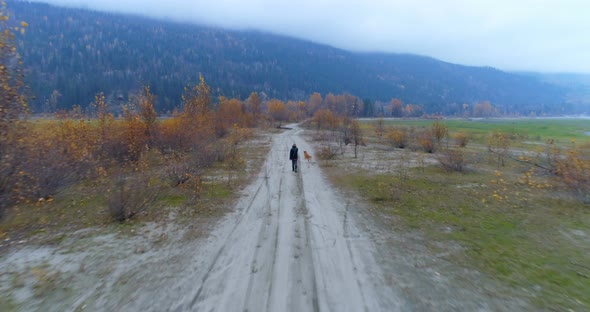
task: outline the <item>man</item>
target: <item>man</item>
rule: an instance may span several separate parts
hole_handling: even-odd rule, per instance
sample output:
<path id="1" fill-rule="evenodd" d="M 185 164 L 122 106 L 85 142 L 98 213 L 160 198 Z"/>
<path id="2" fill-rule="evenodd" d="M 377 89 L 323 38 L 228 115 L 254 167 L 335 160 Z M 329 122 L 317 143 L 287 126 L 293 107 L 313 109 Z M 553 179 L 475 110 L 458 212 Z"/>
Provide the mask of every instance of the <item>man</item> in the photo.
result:
<path id="1" fill-rule="evenodd" d="M 289 158 L 292 162 L 292 170 L 293 172 L 297 172 L 298 153 L 298 149 L 295 143 L 293 145 L 290 151 L 290 155 Z"/>

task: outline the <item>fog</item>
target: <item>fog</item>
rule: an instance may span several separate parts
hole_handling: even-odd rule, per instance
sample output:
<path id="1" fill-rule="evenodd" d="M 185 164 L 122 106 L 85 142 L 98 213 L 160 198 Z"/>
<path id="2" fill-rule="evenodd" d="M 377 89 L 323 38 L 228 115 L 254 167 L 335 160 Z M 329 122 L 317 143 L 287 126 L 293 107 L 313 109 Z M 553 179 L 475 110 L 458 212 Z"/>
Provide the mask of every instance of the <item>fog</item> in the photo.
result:
<path id="1" fill-rule="evenodd" d="M 590 62 L 586 56 L 590 48 L 590 36 L 586 33 L 590 26 L 590 1 L 580 0 L 480 0 L 476 1 L 462 0 L 353 0 L 221 0 L 213 1 L 195 0 L 125 0 L 46 0 L 48 3 L 114 12 L 131 13 L 164 19 L 210 25 L 234 29 L 255 29 L 309 40 L 352 51 L 370 51 L 420 54 L 459 64 L 495 67 L 504 70 L 513 70 L 590 73 Z"/>

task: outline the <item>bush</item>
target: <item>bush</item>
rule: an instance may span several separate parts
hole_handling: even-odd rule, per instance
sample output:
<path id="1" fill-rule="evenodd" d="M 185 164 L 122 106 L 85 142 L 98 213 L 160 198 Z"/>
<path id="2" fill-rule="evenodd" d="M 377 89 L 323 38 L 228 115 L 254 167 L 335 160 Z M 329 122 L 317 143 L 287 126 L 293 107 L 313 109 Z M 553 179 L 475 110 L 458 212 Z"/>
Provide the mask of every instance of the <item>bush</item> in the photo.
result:
<path id="1" fill-rule="evenodd" d="M 108 193 L 108 212 L 113 221 L 123 222 L 132 218 L 150 206 L 154 202 L 158 195 L 158 191 L 157 188 L 153 187 L 145 177 L 126 177 L 120 176 L 116 178 L 114 188 Z"/>
<path id="2" fill-rule="evenodd" d="M 337 154 L 338 150 L 339 149 L 328 144 L 325 144 L 325 145 L 321 147 L 318 154 L 317 154 L 319 159 L 324 160 L 330 160 L 334 158 Z"/>
<path id="3" fill-rule="evenodd" d="M 455 134 L 454 133 L 453 137 L 455 141 L 457 146 L 462 147 L 466 147 L 468 143 L 470 138 L 469 137 L 465 132 L 460 132 Z"/>
<path id="4" fill-rule="evenodd" d="M 463 152 L 459 150 L 453 149 L 445 149 L 438 155 L 437 159 L 445 171 L 450 172 L 463 172 L 465 169 L 465 157 Z"/>
<path id="5" fill-rule="evenodd" d="M 194 175 L 196 170 L 185 161 L 174 161 L 166 167 L 165 171 L 167 179 L 173 187 L 175 187 L 183 184 L 190 180 L 193 175 Z"/>
<path id="6" fill-rule="evenodd" d="M 392 145 L 393 147 L 402 148 L 402 149 L 406 147 L 408 143 L 408 137 L 407 133 L 405 129 L 398 129 L 397 128 L 389 130 L 386 136 L 388 143 Z"/>
<path id="7" fill-rule="evenodd" d="M 575 194 L 578 199 L 585 203 L 590 203 L 590 158 L 584 156 L 581 151 L 575 149 L 568 152 L 564 157 L 557 160 L 556 167 L 557 176 L 566 186 L 569 189 Z"/>
<path id="8" fill-rule="evenodd" d="M 509 135 L 505 133 L 501 132 L 495 132 L 490 135 L 487 142 L 488 146 L 488 151 L 493 155 L 496 162 L 498 166 L 505 166 L 505 159 L 510 156 L 511 148 L 510 150 L 511 144 L 511 140 Z"/>
<path id="9" fill-rule="evenodd" d="M 444 137 L 445 138 L 448 134 L 448 128 L 445 124 L 440 122 L 437 120 L 431 125 L 430 132 L 432 136 L 436 141 L 439 145 Z"/>
<path id="10" fill-rule="evenodd" d="M 418 134 L 418 142 L 419 146 L 423 149 L 424 152 L 429 153 L 433 153 L 435 149 L 435 142 L 432 134 L 430 130 L 426 130 L 421 133 Z"/>

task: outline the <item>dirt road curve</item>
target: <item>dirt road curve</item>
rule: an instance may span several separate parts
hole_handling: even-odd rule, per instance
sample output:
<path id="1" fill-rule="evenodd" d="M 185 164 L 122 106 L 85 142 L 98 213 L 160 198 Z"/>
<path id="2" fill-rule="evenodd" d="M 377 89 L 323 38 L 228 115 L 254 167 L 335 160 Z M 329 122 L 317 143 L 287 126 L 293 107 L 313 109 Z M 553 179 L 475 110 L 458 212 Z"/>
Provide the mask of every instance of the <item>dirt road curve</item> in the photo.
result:
<path id="1" fill-rule="evenodd" d="M 247 191 L 247 195 L 237 204 L 238 214 L 220 227 L 228 234 L 218 242 L 219 246 L 206 271 L 200 279 L 194 281 L 194 290 L 171 310 L 178 311 L 392 311 L 398 310 L 396 294 L 382 282 L 383 276 L 374 263 L 371 242 L 364 239 L 348 214 L 343 200 L 338 198 L 322 177 L 317 164 L 301 162 L 299 173 L 292 172 L 288 156 L 291 144 L 297 144 L 301 158 L 304 150 L 311 151 L 310 147 L 298 134 L 300 130 L 294 129 L 276 137 L 268 158 L 260 175 Z"/>

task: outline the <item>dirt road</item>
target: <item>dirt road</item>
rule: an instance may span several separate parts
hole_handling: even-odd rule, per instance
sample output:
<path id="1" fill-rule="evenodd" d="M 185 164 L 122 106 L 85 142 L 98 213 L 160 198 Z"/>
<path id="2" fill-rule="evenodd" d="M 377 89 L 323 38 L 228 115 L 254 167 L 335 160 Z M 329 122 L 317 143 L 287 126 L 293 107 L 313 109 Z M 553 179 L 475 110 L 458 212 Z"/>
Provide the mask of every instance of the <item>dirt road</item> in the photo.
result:
<path id="1" fill-rule="evenodd" d="M 347 213 L 344 201 L 339 199 L 322 177 L 317 164 L 301 162 L 298 173 L 292 172 L 288 156 L 291 144 L 297 144 L 301 158 L 304 150 L 312 151 L 310 147 L 298 134 L 300 130 L 295 129 L 276 137 L 268 158 L 260 175 L 247 191 L 247 195 L 237 205 L 238 215 L 222 226 L 222 232 L 227 230 L 227 235 L 219 243 L 218 251 L 211 260 L 203 276 L 194 282 L 194 289 L 173 309 L 179 311 L 316 311 L 320 310 L 337 311 L 395 311 L 399 301 L 394 292 L 383 283 L 383 277 L 371 257 L 373 248 L 368 240 L 364 239 Z"/>

